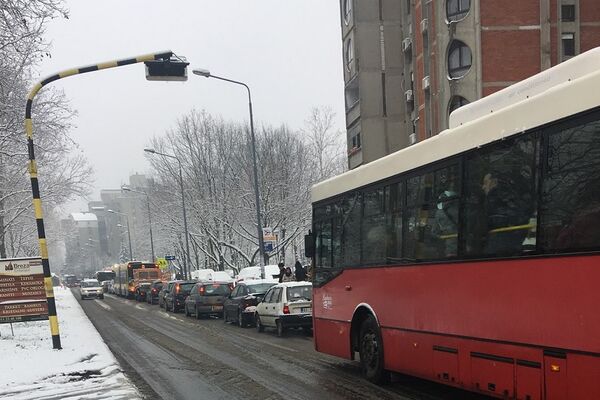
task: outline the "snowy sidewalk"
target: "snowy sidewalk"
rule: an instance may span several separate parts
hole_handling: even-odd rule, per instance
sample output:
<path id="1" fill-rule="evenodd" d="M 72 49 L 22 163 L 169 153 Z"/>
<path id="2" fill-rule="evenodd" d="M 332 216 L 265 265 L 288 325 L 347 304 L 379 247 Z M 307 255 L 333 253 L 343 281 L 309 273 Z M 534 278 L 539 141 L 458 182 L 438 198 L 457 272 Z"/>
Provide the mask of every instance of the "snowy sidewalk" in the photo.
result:
<path id="1" fill-rule="evenodd" d="M 142 397 L 121 371 L 118 363 L 69 290 L 69 289 L 54 288 L 56 298 L 62 346 L 63 350 L 52 350 L 52 343 L 48 321 L 41 321 L 13 324 L 15 337 L 11 335 L 10 325 L 6 324 L 0 325 L 0 399 L 34 399 L 38 400 L 61 399 L 138 399 Z"/>

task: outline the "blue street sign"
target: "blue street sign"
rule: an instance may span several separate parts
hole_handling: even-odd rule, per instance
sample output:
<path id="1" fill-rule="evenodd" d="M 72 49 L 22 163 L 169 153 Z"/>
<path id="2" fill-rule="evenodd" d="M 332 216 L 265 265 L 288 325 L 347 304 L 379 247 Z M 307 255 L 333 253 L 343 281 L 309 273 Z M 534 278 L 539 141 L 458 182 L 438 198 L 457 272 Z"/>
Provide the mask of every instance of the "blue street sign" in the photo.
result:
<path id="1" fill-rule="evenodd" d="M 165 257 L 164 258 L 169 261 L 171 261 L 176 260 L 176 257 L 171 255 L 165 255 Z"/>

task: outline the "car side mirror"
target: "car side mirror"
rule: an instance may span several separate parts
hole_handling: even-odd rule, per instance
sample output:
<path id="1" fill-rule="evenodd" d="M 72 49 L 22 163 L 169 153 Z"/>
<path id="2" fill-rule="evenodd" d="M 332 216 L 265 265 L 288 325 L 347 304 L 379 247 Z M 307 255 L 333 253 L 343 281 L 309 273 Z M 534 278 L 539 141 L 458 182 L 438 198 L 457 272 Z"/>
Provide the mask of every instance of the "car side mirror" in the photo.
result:
<path id="1" fill-rule="evenodd" d="M 305 257 L 313 259 L 312 258 L 314 257 L 315 247 L 314 242 L 314 238 L 312 233 L 309 229 L 309 233 L 304 237 Z"/>

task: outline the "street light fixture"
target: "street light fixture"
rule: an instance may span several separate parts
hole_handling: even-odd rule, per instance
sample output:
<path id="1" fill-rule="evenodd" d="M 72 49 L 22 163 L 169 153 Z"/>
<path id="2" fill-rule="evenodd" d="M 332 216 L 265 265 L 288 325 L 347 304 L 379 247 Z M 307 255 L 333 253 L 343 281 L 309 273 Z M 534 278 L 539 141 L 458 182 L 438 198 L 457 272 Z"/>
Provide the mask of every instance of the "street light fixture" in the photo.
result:
<path id="1" fill-rule="evenodd" d="M 155 260 L 155 256 L 153 240 L 153 236 L 152 225 L 150 205 L 149 196 L 148 194 L 142 191 L 135 190 L 130 188 L 130 187 L 123 185 L 121 188 L 122 191 L 131 192 L 141 194 L 146 196 L 149 225 L 149 229 L 151 246 L 151 261 L 154 262 Z"/>
<path id="2" fill-rule="evenodd" d="M 250 87 L 242 82 L 214 75 L 209 70 L 203 69 L 194 69 L 193 72 L 196 75 L 208 78 L 213 78 L 235 84 L 243 86 L 246 88 L 248 95 L 248 100 L 250 120 L 250 127 L 253 162 L 254 188 L 256 211 L 257 233 L 259 245 L 259 263 L 261 270 L 261 278 L 265 279 L 265 271 L 264 266 L 265 262 L 264 245 L 261 218 L 260 201 L 258 175 L 257 158 L 256 143 L 254 129 L 253 112 Z"/>
<path id="3" fill-rule="evenodd" d="M 180 159 L 176 156 L 159 152 L 154 149 L 150 148 L 145 148 L 144 151 L 150 154 L 155 154 L 160 155 L 164 157 L 175 159 L 178 163 L 179 169 L 179 178 L 180 188 L 182 200 L 182 205 L 184 228 L 185 241 L 186 249 L 186 254 L 184 258 L 184 276 L 186 279 L 190 279 L 190 269 L 191 263 L 189 247 L 189 233 L 188 229 L 186 208 L 185 201 L 184 185 L 183 184 L 182 165 Z"/>
<path id="4" fill-rule="evenodd" d="M 107 212 L 119 215 L 122 215 L 126 217 L 127 227 L 129 250 L 130 262 L 134 259 L 132 251 L 131 232 L 130 227 L 128 214 L 109 209 L 108 208 Z"/>

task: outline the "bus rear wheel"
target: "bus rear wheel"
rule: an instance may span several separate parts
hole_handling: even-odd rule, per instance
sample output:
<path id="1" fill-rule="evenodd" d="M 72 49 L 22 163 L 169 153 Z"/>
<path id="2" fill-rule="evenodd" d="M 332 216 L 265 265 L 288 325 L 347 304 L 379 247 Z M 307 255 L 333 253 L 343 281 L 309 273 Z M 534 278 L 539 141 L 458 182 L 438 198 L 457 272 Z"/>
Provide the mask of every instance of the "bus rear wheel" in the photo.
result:
<path id="1" fill-rule="evenodd" d="M 390 373 L 384 369 L 384 360 L 383 343 L 380 329 L 374 317 L 370 315 L 361 323 L 360 334 L 359 351 L 361 368 L 364 377 L 369 381 L 376 384 L 384 384 L 390 382 Z"/>

